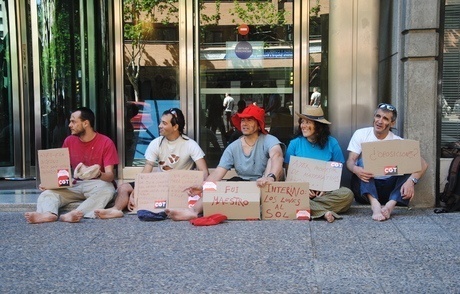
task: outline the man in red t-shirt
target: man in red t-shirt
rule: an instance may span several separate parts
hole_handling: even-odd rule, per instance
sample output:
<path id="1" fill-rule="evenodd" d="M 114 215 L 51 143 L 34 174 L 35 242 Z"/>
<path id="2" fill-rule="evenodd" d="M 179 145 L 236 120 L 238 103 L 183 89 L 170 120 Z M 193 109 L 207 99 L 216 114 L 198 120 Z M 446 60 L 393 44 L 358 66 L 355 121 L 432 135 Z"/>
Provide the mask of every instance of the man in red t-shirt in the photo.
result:
<path id="1" fill-rule="evenodd" d="M 95 218 L 94 210 L 104 208 L 113 197 L 115 192 L 115 188 L 112 182 L 115 180 L 114 168 L 119 162 L 117 151 L 115 146 L 112 140 L 106 136 L 96 132 L 93 127 L 95 119 L 94 112 L 90 109 L 85 107 L 81 107 L 71 114 L 69 126 L 72 134 L 64 140 L 63 147 L 69 149 L 71 165 L 74 171 L 75 184 L 70 188 L 48 190 L 40 185 L 42 192 L 37 201 L 37 211 L 24 213 L 28 223 L 37 223 L 52 222 L 57 220 L 59 208 L 76 201 L 83 201 L 76 209 L 60 216 L 59 219 L 65 222 L 79 222 L 83 217 L 88 218 Z"/>

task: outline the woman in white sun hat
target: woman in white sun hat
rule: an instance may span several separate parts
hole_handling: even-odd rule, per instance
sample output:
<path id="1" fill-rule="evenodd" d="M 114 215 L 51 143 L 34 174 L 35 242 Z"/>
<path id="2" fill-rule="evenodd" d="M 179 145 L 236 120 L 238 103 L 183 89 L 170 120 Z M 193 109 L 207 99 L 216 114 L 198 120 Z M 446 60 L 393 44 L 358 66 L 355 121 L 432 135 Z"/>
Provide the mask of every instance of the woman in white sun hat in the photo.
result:
<path id="1" fill-rule="evenodd" d="M 339 162 L 343 164 L 345 160 L 343 153 L 336 139 L 330 135 L 329 125 L 332 124 L 324 118 L 324 114 L 321 107 L 307 106 L 306 110 L 304 114 L 297 113 L 299 126 L 297 136 L 290 142 L 285 155 L 284 164 L 287 174 L 291 155 L 301 157 L 327 161 L 332 161 Z M 345 187 L 340 187 L 339 189 L 331 191 L 320 191 L 310 190 L 310 201 L 311 215 L 312 219 L 324 217 L 328 222 L 332 222 L 336 219 L 343 218 L 337 214 L 346 212 L 350 207 L 354 197 L 352 191 Z"/>

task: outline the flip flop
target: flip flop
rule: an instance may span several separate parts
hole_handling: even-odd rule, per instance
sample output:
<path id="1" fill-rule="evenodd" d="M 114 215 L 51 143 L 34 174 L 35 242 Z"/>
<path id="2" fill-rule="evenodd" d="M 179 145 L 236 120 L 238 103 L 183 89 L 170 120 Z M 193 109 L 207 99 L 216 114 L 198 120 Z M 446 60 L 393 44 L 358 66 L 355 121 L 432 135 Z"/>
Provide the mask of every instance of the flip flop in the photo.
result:
<path id="1" fill-rule="evenodd" d="M 227 220 L 227 217 L 225 215 L 219 214 L 215 214 L 205 217 L 201 217 L 191 220 L 190 219 L 190 223 L 196 226 L 207 226 L 216 225 L 223 222 L 223 221 Z"/>

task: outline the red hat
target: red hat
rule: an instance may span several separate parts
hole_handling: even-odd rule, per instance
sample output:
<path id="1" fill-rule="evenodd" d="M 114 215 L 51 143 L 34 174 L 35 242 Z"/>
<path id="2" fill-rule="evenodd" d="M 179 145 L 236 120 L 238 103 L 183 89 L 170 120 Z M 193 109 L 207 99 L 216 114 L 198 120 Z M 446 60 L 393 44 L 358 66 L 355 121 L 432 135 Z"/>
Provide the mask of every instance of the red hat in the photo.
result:
<path id="1" fill-rule="evenodd" d="M 267 134 L 268 133 L 265 129 L 265 113 L 264 109 L 261 108 L 252 104 L 251 104 L 242 111 L 242 113 L 237 113 L 231 117 L 232 121 L 232 122 L 235 127 L 240 131 L 241 131 L 241 119 L 244 118 L 251 118 L 255 119 L 258 123 L 260 130 L 263 134 Z"/>

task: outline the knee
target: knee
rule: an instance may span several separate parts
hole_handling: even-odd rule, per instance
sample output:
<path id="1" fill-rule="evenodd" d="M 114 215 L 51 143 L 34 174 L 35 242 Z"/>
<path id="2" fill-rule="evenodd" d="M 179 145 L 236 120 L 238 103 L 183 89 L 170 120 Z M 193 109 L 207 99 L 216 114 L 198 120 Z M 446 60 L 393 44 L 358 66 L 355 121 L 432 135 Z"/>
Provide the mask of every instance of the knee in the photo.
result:
<path id="1" fill-rule="evenodd" d="M 37 200 L 38 201 L 42 201 L 46 199 L 56 199 L 57 201 L 58 197 L 58 196 L 49 190 L 45 190 L 47 191 L 43 191 L 39 196 Z"/>
<path id="2" fill-rule="evenodd" d="M 117 190 L 117 194 L 120 195 L 129 195 L 133 190 L 132 186 L 128 183 L 123 183 L 125 184 L 120 185 Z"/>

